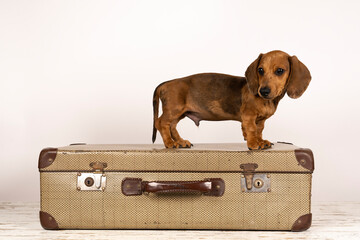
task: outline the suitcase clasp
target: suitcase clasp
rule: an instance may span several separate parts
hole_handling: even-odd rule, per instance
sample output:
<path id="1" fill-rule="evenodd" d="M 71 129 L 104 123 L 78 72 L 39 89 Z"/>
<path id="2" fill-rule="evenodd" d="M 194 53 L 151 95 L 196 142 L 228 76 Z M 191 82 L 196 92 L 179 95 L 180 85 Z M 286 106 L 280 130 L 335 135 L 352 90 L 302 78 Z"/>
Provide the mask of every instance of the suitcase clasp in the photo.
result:
<path id="1" fill-rule="evenodd" d="M 246 182 L 246 187 L 249 191 L 250 190 L 252 189 L 254 173 L 256 168 L 258 168 L 258 164 L 254 163 L 245 163 L 247 164 L 242 164 L 241 163 L 240 168 L 243 169 Z"/>
<path id="2" fill-rule="evenodd" d="M 241 176 L 241 187 L 243 192 L 269 192 L 271 191 L 270 184 L 270 175 L 268 174 L 263 174 L 255 173 L 256 168 L 259 166 L 255 163 L 248 163 L 246 164 L 241 164 L 239 168 L 243 169 L 243 173 Z M 255 181 L 253 180 L 255 177 Z"/>
<path id="3" fill-rule="evenodd" d="M 82 191 L 104 191 L 106 186 L 106 175 L 104 174 L 104 170 L 107 166 L 107 164 L 105 163 L 97 162 L 93 162 L 89 164 L 91 168 L 93 168 L 94 173 L 78 173 L 77 182 L 77 190 Z"/>

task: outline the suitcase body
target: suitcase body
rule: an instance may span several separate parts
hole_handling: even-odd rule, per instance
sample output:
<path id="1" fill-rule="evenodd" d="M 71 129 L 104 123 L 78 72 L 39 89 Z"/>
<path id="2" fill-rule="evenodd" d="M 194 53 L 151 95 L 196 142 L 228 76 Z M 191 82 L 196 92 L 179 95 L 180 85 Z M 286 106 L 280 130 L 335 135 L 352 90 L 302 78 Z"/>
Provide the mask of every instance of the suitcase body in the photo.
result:
<path id="1" fill-rule="evenodd" d="M 161 145 L 74 145 L 58 148 L 48 148 L 41 151 L 39 161 L 41 201 L 40 221 L 44 229 L 194 229 L 249 230 L 282 230 L 303 231 L 311 226 L 311 180 L 314 167 L 313 155 L 311 150 L 277 142 L 271 149 L 260 151 L 248 151 L 245 144 L 198 144 L 190 149 L 166 149 Z"/>

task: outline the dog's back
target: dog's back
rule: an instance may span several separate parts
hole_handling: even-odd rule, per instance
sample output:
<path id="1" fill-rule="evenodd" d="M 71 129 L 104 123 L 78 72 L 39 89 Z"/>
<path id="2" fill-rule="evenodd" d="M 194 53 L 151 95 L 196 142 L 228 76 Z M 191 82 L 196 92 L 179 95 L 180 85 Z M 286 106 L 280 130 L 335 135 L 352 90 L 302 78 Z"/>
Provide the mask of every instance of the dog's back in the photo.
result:
<path id="1" fill-rule="evenodd" d="M 154 120 L 153 135 L 152 140 L 155 141 L 156 137 L 156 130 L 155 123 L 158 118 L 158 113 L 159 99 L 162 100 L 163 108 L 171 109 L 172 112 L 181 112 L 179 118 L 181 119 L 186 116 L 193 120 L 198 127 L 201 120 L 235 120 L 240 110 L 242 102 L 242 90 L 245 85 L 246 87 L 246 78 L 229 75 L 216 73 L 202 73 L 172 80 L 162 83 L 155 89 L 153 99 Z"/>
<path id="2" fill-rule="evenodd" d="M 188 81 L 190 86 L 187 100 L 190 102 L 194 102 L 204 111 L 212 112 L 217 115 L 218 111 L 213 111 L 210 109 L 215 107 L 227 114 L 235 115 L 239 111 L 242 101 L 242 90 L 245 85 L 246 87 L 246 79 L 243 77 L 239 77 L 230 75 L 214 73 L 204 73 L 190 76 L 184 79 Z"/>

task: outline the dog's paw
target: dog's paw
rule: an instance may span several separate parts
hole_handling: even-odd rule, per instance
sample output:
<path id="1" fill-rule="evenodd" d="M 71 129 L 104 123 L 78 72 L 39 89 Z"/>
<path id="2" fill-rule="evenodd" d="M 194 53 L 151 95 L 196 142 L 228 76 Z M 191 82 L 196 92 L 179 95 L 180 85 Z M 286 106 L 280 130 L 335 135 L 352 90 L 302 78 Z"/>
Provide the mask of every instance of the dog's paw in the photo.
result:
<path id="1" fill-rule="evenodd" d="M 248 140 L 247 145 L 249 150 L 262 150 L 266 149 L 271 148 L 272 143 L 267 140 L 257 140 L 259 141 L 255 141 L 249 142 Z"/>
<path id="2" fill-rule="evenodd" d="M 166 144 L 165 145 L 166 148 L 191 148 L 193 146 L 189 141 L 185 140 L 184 141 L 170 142 Z"/>
<path id="3" fill-rule="evenodd" d="M 247 141 L 247 145 L 249 150 L 260 150 L 261 148 L 258 142 L 259 141 Z"/>
<path id="4" fill-rule="evenodd" d="M 179 144 L 175 142 L 171 141 L 172 142 L 168 142 L 164 143 L 165 147 L 168 148 L 179 148 Z"/>
<path id="5" fill-rule="evenodd" d="M 261 140 L 259 145 L 260 147 L 260 149 L 266 149 L 271 148 L 272 144 L 272 143 L 267 140 Z"/>
<path id="6" fill-rule="evenodd" d="M 190 148 L 194 145 L 192 144 L 187 140 L 181 140 L 183 141 L 179 141 L 177 142 L 180 148 Z"/>

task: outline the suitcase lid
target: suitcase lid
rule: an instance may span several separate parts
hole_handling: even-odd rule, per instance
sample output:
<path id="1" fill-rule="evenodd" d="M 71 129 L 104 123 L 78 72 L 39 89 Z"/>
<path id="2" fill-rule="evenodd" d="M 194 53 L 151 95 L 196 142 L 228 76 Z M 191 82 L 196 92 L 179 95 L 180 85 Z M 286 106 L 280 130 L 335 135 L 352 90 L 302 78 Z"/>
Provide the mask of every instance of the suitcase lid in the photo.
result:
<path id="1" fill-rule="evenodd" d="M 250 151 L 245 143 L 200 144 L 195 144 L 191 149 L 166 149 L 163 145 L 157 144 L 125 144 L 121 145 L 109 144 L 104 145 L 78 144 L 57 148 L 47 148 L 42 150 L 39 157 L 39 169 L 41 172 L 62 171 L 76 171 L 91 172 L 97 170 L 108 172 L 115 171 L 125 171 L 129 172 L 134 171 L 150 172 L 154 171 L 179 172 L 242 172 L 245 170 L 239 165 L 253 163 L 257 165 L 255 172 L 295 172 L 306 173 L 313 172 L 314 168 L 314 160 L 312 151 L 310 149 L 300 148 L 291 144 L 278 142 L 273 145 L 271 149 Z"/>

